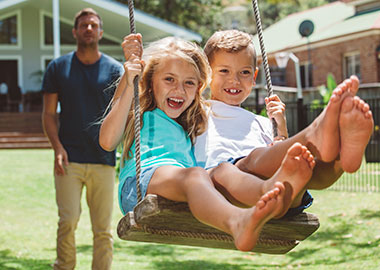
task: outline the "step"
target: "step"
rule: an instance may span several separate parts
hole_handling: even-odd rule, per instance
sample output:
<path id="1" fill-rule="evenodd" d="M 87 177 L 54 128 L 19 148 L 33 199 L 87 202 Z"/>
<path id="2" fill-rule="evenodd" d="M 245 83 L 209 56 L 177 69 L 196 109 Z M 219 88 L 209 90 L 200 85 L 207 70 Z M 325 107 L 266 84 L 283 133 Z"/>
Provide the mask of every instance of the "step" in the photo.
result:
<path id="1" fill-rule="evenodd" d="M 42 133 L 33 133 L 13 132 L 0 132 L 0 149 L 42 149 L 51 148 L 50 142 L 46 136 Z"/>
<path id="2" fill-rule="evenodd" d="M 31 143 L 25 142 L 27 143 L 0 143 L 0 149 L 47 149 L 51 148 L 51 147 L 50 143 L 41 143 L 43 142 L 35 143 Z"/>
<path id="3" fill-rule="evenodd" d="M 27 142 L 33 143 L 42 142 L 49 142 L 48 138 L 46 137 L 0 137 L 0 143 L 10 143 Z"/>
<path id="4" fill-rule="evenodd" d="M 12 113 L 2 112 L 0 115 L 0 132 L 10 132 L 33 133 L 43 133 L 42 123 L 41 118 L 41 112 L 32 112 L 16 113 Z"/>
<path id="5" fill-rule="evenodd" d="M 7 137 L 46 137 L 44 133 L 39 132 L 33 133 L 18 132 L 14 131 L 16 132 L 0 132 L 0 138 Z"/>

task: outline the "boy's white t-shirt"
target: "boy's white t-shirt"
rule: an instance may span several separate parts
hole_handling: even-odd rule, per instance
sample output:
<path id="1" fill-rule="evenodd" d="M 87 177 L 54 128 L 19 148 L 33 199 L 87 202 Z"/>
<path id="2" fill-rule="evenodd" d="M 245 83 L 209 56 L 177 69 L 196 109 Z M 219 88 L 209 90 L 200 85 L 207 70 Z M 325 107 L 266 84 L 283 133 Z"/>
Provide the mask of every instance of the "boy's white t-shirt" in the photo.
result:
<path id="1" fill-rule="evenodd" d="M 231 106 L 219 101 L 213 100 L 209 100 L 210 107 L 208 111 L 208 127 L 205 133 L 197 137 L 194 149 L 197 165 L 205 168 L 216 167 L 221 161 L 226 161 L 230 158 L 236 158 L 248 155 L 253 149 L 260 147 L 264 147 L 273 142 L 272 126 L 271 122 L 268 118 L 258 115 L 236 106 Z"/>

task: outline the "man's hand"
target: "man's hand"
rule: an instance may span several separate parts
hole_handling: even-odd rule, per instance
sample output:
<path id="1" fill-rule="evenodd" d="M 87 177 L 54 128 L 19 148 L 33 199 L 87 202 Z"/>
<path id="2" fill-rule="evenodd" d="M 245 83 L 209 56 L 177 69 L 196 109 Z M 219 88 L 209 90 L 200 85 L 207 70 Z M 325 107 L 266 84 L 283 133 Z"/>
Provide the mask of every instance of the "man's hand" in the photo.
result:
<path id="1" fill-rule="evenodd" d="M 65 175 L 65 171 L 64 166 L 67 166 L 68 164 L 68 156 L 66 150 L 62 147 L 55 151 L 55 155 L 54 170 L 56 174 L 61 176 L 64 175 Z"/>

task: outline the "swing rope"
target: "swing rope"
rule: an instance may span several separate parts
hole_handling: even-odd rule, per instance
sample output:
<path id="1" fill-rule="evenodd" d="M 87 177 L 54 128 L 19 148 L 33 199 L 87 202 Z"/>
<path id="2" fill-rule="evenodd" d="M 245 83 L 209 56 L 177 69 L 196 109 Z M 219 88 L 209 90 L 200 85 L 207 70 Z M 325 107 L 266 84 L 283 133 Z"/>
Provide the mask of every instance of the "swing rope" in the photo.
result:
<path id="1" fill-rule="evenodd" d="M 216 248 L 235 249 L 232 237 L 198 221 L 192 216 L 186 203 L 173 202 L 157 195 L 148 195 L 143 199 L 140 188 L 141 166 L 140 131 L 141 129 L 140 116 L 139 92 L 138 86 L 139 78 L 137 75 L 134 79 L 134 111 L 135 123 L 134 127 L 135 147 L 136 181 L 137 198 L 138 202 L 133 211 L 128 213 L 119 221 L 117 231 L 120 238 L 126 240 L 161 243 L 168 244 L 178 244 Z M 304 213 L 288 220 L 274 220 L 264 227 L 255 247 L 254 251 L 272 254 L 282 254 L 286 253 L 297 245 L 299 241 L 303 240 L 312 234 L 319 226 L 319 222 L 317 217 L 311 214 Z M 255 12 L 257 29 L 259 34 L 261 48 L 267 83 L 269 97 L 273 92 L 267 59 L 263 41 L 260 17 L 256 0 L 252 0 Z M 134 15 L 134 7 L 133 0 L 128 0 L 130 24 L 130 29 L 131 33 L 136 33 Z M 273 118 L 273 134 L 277 137 L 277 126 Z"/>
<path id="2" fill-rule="evenodd" d="M 142 196 L 140 186 L 141 164 L 140 138 L 140 129 L 141 131 L 140 122 L 140 114 L 139 91 L 139 78 L 137 75 L 134 79 L 134 111 L 135 123 L 134 127 L 135 145 L 135 154 L 136 172 L 136 176 L 137 198 L 138 203 L 142 200 Z M 128 0 L 129 15 L 130 27 L 130 33 L 136 34 L 135 22 L 134 15 L 134 5 L 133 0 Z"/>
<path id="3" fill-rule="evenodd" d="M 257 0 L 252 0 L 252 3 L 255 17 L 256 25 L 259 41 L 262 56 L 267 86 L 268 97 L 269 96 L 273 95 L 273 89 L 271 80 L 270 71 L 267 58 L 266 49 L 265 51 L 263 32 L 261 22 L 260 14 Z M 277 124 L 274 119 L 272 119 L 273 135 L 275 138 L 278 134 L 277 129 Z"/>
<path id="4" fill-rule="evenodd" d="M 139 78 L 137 75 L 134 79 L 134 107 L 135 123 L 134 127 L 135 145 L 135 152 L 136 174 L 136 179 L 137 201 L 138 203 L 142 201 L 142 196 L 140 186 L 141 164 L 140 137 L 140 112 L 139 95 L 138 86 Z M 254 12 L 260 47 L 262 55 L 265 74 L 267 86 L 268 96 L 273 95 L 273 88 L 271 80 L 270 71 L 268 63 L 267 56 L 264 44 L 264 40 L 259 9 L 257 0 L 252 0 L 252 3 Z M 128 0 L 129 15 L 130 27 L 130 32 L 134 34 L 136 33 L 134 14 L 134 4 L 133 0 Z M 274 119 L 272 119 L 273 135 L 275 138 L 278 134 L 277 129 L 277 124 Z"/>

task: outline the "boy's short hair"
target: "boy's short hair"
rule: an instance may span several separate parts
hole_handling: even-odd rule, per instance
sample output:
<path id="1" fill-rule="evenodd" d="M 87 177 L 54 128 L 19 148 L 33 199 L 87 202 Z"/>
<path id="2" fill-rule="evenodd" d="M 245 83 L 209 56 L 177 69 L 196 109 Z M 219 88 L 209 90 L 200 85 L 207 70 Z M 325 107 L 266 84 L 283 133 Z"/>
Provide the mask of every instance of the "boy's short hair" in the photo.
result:
<path id="1" fill-rule="evenodd" d="M 79 20 L 81 17 L 89 15 L 95 15 L 99 20 L 99 25 L 101 30 L 103 25 L 100 15 L 93 9 L 91 8 L 85 8 L 81 10 L 75 15 L 74 28 L 77 29 Z"/>
<path id="2" fill-rule="evenodd" d="M 250 34 L 237 30 L 225 30 L 223 31 L 218 31 L 213 34 L 208 40 L 204 48 L 204 51 L 207 56 L 210 63 L 211 63 L 212 59 L 214 53 L 220 50 L 223 50 L 227 52 L 238 52 L 249 47 L 253 50 L 253 63 L 256 68 L 256 53 L 252 39 L 252 37 Z"/>

